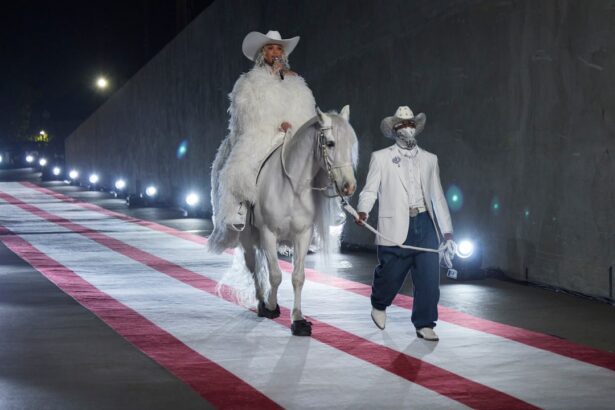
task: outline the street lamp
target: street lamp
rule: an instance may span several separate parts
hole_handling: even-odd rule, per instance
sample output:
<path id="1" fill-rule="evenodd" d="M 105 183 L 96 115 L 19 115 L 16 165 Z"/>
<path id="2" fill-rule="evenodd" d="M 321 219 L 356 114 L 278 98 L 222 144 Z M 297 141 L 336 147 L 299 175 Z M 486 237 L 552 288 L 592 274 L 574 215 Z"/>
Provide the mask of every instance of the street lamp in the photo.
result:
<path id="1" fill-rule="evenodd" d="M 96 83 L 97 88 L 104 90 L 108 87 L 109 83 L 107 79 L 105 77 L 101 76 L 97 78 Z"/>

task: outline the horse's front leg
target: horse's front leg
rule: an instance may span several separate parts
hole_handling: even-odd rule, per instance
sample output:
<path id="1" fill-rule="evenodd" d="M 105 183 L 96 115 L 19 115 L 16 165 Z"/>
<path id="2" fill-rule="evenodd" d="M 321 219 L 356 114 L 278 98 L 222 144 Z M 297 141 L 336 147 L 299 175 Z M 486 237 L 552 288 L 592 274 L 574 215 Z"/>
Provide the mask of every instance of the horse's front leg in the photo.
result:
<path id="1" fill-rule="evenodd" d="M 266 257 L 268 268 L 270 287 L 266 305 L 263 303 L 259 304 L 259 316 L 271 318 L 279 317 L 280 311 L 277 301 L 277 292 L 282 279 L 282 273 L 278 263 L 277 250 L 277 238 L 271 231 L 264 227 L 261 231 L 261 245 Z"/>
<path id="2" fill-rule="evenodd" d="M 308 230 L 296 236 L 294 243 L 294 255 L 293 262 L 292 283 L 294 291 L 294 302 L 292 312 L 292 324 L 291 328 L 293 335 L 304 336 L 311 336 L 311 324 L 304 319 L 301 309 L 301 296 L 305 278 L 305 273 L 304 268 L 305 260 L 311 240 L 313 230 L 309 229 Z"/>
<path id="3" fill-rule="evenodd" d="M 252 275 L 255 286 L 255 294 L 256 298 L 259 303 L 264 302 L 264 293 L 259 279 L 257 270 L 256 251 L 255 246 L 258 242 L 258 232 L 249 223 L 246 228 L 242 233 L 240 237 L 240 242 L 244 251 L 244 259 L 246 267 Z"/>

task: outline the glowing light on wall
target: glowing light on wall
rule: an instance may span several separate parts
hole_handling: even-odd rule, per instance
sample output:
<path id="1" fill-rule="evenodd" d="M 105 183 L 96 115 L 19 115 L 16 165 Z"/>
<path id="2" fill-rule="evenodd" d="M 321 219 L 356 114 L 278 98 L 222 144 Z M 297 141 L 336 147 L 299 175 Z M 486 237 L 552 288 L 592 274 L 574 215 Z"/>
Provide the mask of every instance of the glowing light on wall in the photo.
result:
<path id="1" fill-rule="evenodd" d="M 500 212 L 501 207 L 499 199 L 497 196 L 494 196 L 491 201 L 490 209 L 493 214 L 498 215 Z"/>
<path id="2" fill-rule="evenodd" d="M 176 154 L 178 159 L 182 159 L 186 156 L 188 149 L 188 144 L 187 140 L 182 140 L 178 147 Z"/>
<path id="3" fill-rule="evenodd" d="M 451 185 L 447 190 L 446 195 L 448 205 L 451 211 L 456 211 L 460 210 L 463 206 L 463 194 L 460 188 L 455 185 Z"/>

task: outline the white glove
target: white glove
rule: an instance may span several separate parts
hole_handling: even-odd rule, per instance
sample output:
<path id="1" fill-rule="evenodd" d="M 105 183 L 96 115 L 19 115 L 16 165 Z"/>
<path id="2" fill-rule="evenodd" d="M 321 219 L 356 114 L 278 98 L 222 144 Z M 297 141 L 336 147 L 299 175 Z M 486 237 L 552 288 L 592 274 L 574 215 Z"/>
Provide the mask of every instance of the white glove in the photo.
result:
<path id="1" fill-rule="evenodd" d="M 457 251 L 457 244 L 452 240 L 447 240 L 441 244 L 438 250 L 439 252 L 439 257 L 440 265 L 451 269 L 453 266 L 452 262 L 454 258 Z"/>

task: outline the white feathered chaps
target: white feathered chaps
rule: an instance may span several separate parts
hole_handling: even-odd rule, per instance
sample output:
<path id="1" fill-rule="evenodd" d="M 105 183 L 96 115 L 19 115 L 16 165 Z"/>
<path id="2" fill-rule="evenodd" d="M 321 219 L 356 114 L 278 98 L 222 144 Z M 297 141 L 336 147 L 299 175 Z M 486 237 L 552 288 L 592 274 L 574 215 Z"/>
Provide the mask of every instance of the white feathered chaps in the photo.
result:
<path id="1" fill-rule="evenodd" d="M 304 320 L 301 309 L 301 293 L 305 278 L 304 262 L 312 236 L 315 230 L 323 242 L 323 249 L 328 248 L 329 228 L 335 215 L 331 215 L 330 210 L 339 208 L 330 204 L 337 201 L 324 195 L 322 190 L 313 189 L 334 183 L 345 196 L 351 196 L 356 188 L 354 169 L 357 157 L 358 142 L 354 131 L 348 121 L 349 109 L 346 105 L 339 114 L 318 112 L 317 116 L 306 123 L 294 135 L 286 137 L 282 146 L 276 150 L 263 166 L 258 177 L 252 219 L 240 236 L 241 247 L 236 254 L 242 251 L 246 268 L 244 272 L 253 278 L 256 299 L 272 313 L 277 307 L 277 292 L 282 279 L 282 273 L 278 264 L 277 245 L 279 241 L 288 241 L 294 245 L 292 281 L 294 292 L 292 322 Z M 329 176 L 326 160 L 328 160 L 332 177 Z M 325 159 L 322 148 L 324 144 L 327 154 Z"/>

